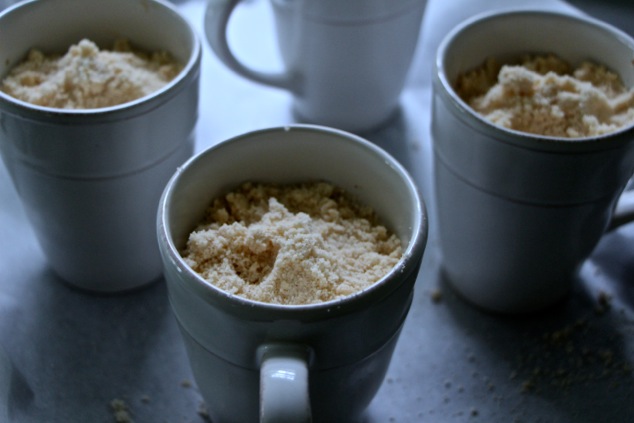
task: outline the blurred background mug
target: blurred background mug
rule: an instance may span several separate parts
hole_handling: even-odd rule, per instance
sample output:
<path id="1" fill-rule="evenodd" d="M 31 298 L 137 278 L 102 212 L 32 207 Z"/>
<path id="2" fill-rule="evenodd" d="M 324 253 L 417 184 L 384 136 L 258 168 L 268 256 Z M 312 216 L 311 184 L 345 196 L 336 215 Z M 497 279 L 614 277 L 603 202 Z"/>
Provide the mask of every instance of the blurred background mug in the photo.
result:
<path id="1" fill-rule="evenodd" d="M 427 240 L 427 219 L 424 205 L 412 180 L 398 162 L 382 150 L 359 137 L 337 130 L 306 125 L 297 125 L 250 132 L 223 142 L 199 154 L 182 166 L 168 184 L 161 200 L 158 221 L 158 233 L 171 306 L 181 329 L 195 378 L 213 422 L 309 422 L 357 421 L 381 385 L 409 308 Z M 293 183 L 324 180 L 343 189 L 376 211 L 383 224 L 402 240 L 403 256 L 385 276 L 371 286 L 341 299 L 304 305 L 284 305 L 252 301 L 217 288 L 189 267 L 181 256 L 190 233 L 202 219 L 212 200 L 246 182 Z"/>
<path id="2" fill-rule="evenodd" d="M 227 36 L 228 19 L 241 0 L 211 0 L 206 11 L 205 28 L 207 38 L 214 52 L 233 71 L 253 81 L 287 90 L 292 93 L 294 111 L 300 121 L 330 126 L 356 132 L 370 130 L 386 122 L 396 111 L 418 40 L 426 0 L 271 0 L 277 31 L 277 41 L 285 69 L 280 73 L 267 73 L 252 69 L 239 60 L 230 48 Z"/>
<path id="3" fill-rule="evenodd" d="M 136 47 L 150 51 L 167 51 L 184 66 L 179 75 L 158 91 L 137 100 L 116 106 L 94 109 L 59 109 L 30 104 L 0 92 L 0 151 L 28 218 L 51 267 L 64 280 L 74 286 L 95 292 L 114 292 L 136 288 L 159 278 L 162 272 L 154 224 L 159 199 L 165 184 L 177 167 L 191 156 L 194 146 L 194 131 L 198 115 L 198 85 L 202 46 L 191 26 L 169 3 L 152 0 L 49 0 L 24 2 L 5 10 L 0 16 L 0 39 L 12 41 L 0 45 L 0 74 L 5 75 L 34 48 L 50 53 L 63 53 L 83 38 L 88 38 L 104 48 L 112 46 L 116 38 L 126 38 Z"/>
<path id="4" fill-rule="evenodd" d="M 634 127 L 628 126 L 604 135 L 581 138 L 548 137 L 510 130 L 494 124 L 478 114 L 457 95 L 453 87 L 458 75 L 482 65 L 487 58 L 494 57 L 501 62 L 519 58 L 522 54 L 553 53 L 575 66 L 586 59 L 601 64 L 619 74 L 625 86 L 634 87 L 634 40 L 619 30 L 591 18 L 549 12 L 527 11 L 509 11 L 478 16 L 456 27 L 442 42 L 437 53 L 434 86 L 432 129 L 434 152 L 436 210 L 442 254 L 442 266 L 448 281 L 464 298 L 487 310 L 510 313 L 535 311 L 557 302 L 569 291 L 581 267 L 611 223 L 621 224 L 632 219 L 631 191 L 619 199 L 634 170 Z M 618 217 L 613 212 L 618 203 Z"/>

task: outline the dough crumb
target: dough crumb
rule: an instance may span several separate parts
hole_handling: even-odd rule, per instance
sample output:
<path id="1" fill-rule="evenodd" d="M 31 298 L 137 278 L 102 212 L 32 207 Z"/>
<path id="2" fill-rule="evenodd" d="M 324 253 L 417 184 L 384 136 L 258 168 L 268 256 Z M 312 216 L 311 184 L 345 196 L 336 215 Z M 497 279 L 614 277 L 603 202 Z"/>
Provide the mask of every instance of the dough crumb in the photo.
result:
<path id="1" fill-rule="evenodd" d="M 133 419 L 132 419 L 127 405 L 124 400 L 118 399 L 113 399 L 110 404 L 111 408 L 113 412 L 114 419 L 116 423 L 134 423 Z"/>
<path id="2" fill-rule="evenodd" d="M 439 289 L 434 289 L 433 291 L 432 289 L 430 296 L 433 303 L 437 304 L 441 302 L 442 302 L 443 296 L 442 291 Z"/>
<path id="3" fill-rule="evenodd" d="M 211 418 L 209 414 L 208 409 L 205 403 L 201 402 L 198 406 L 197 413 L 205 422 L 212 422 Z"/>

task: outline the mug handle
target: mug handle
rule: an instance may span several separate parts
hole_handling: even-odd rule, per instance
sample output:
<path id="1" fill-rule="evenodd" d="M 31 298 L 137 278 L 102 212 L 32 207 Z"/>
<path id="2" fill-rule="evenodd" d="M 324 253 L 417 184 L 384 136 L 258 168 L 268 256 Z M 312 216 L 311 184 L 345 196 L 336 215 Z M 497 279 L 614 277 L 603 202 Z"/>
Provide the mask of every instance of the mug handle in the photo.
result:
<path id="1" fill-rule="evenodd" d="M 625 190 L 617 202 L 613 215 L 608 227 L 608 231 L 613 230 L 624 224 L 634 221 L 634 188 L 630 188 Z"/>
<path id="2" fill-rule="evenodd" d="M 309 353 L 306 347 L 290 344 L 267 344 L 260 348 L 259 352 L 260 362 L 260 423 L 308 423 L 312 422 L 308 383 L 308 363 Z"/>
<path id="3" fill-rule="evenodd" d="M 238 4 L 242 0 L 210 0 L 207 5 L 205 15 L 204 28 L 207 39 L 212 49 L 222 62 L 228 67 L 238 74 L 246 78 L 259 83 L 288 90 L 293 91 L 297 88 L 298 78 L 289 72 L 271 73 L 263 72 L 252 69 L 245 65 L 233 54 L 228 43 L 227 36 L 227 29 L 230 16 Z"/>

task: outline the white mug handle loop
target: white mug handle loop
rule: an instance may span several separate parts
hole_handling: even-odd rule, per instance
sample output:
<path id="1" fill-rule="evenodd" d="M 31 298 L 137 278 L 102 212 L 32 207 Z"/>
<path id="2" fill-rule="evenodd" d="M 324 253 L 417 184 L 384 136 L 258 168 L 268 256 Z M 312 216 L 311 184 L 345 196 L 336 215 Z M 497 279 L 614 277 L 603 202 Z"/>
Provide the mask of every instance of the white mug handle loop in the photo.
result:
<path id="1" fill-rule="evenodd" d="M 634 221 L 634 188 L 624 190 L 617 202 L 614 212 L 609 225 L 608 230 L 613 230 L 624 224 Z"/>
<path id="2" fill-rule="evenodd" d="M 308 364 L 309 352 L 306 347 L 293 344 L 267 344 L 260 348 L 259 352 L 260 360 L 260 423 L 310 423 L 312 419 L 308 383 Z"/>
<path id="3" fill-rule="evenodd" d="M 238 74 L 253 81 L 270 86 L 288 90 L 292 92 L 296 92 L 299 85 L 299 77 L 288 71 L 278 73 L 268 72 L 264 72 L 252 69 L 240 61 L 234 54 L 229 45 L 227 37 L 227 32 L 229 20 L 231 15 L 241 0 L 210 0 L 206 9 L 204 27 L 207 39 L 212 49 L 221 61 L 228 67 Z"/>

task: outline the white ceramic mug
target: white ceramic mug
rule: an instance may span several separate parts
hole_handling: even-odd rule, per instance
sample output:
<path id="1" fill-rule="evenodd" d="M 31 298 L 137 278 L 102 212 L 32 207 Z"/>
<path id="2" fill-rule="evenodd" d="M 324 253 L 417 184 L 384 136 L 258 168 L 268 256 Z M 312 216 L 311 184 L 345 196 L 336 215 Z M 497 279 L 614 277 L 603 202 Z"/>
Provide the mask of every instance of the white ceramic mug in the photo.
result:
<path id="1" fill-rule="evenodd" d="M 537 310 L 557 302 L 569 291 L 580 267 L 590 254 L 610 223 L 615 206 L 634 169 L 634 128 L 628 127 L 602 136 L 572 139 L 539 136 L 505 129 L 486 120 L 459 98 L 452 87 L 458 75 L 480 65 L 489 57 L 496 57 L 502 61 L 527 53 L 554 53 L 574 65 L 588 59 L 605 65 L 619 74 L 626 86 L 634 87 L 634 41 L 626 34 L 594 19 L 550 12 L 512 11 L 478 16 L 456 27 L 442 42 L 437 52 L 434 91 L 432 129 L 435 162 L 435 191 L 443 267 L 447 280 L 462 296 L 485 309 L 501 312 L 525 312 Z M 620 204 L 626 206 L 631 203 L 629 192 Z M 617 222 L 622 223 L 632 219 L 630 206 L 629 216 Z"/>
<path id="2" fill-rule="evenodd" d="M 230 16 L 241 0 L 211 0 L 206 11 L 205 29 L 210 45 L 219 58 L 231 69 L 246 78 L 267 85 L 287 90 L 293 94 L 295 113 L 301 121 L 320 124 L 357 132 L 373 129 L 386 122 L 395 113 L 417 43 L 426 0 L 271 0 L 277 31 L 277 39 L 285 70 L 279 74 L 262 72 L 251 68 L 242 63 L 231 50 L 227 38 L 227 28 Z"/>
<path id="3" fill-rule="evenodd" d="M 181 329 L 195 378 L 214 422 L 252 422 L 306 422 L 313 418 L 315 422 L 356 421 L 371 401 L 382 382 L 412 300 L 413 289 L 426 244 L 427 223 L 424 205 L 412 180 L 398 162 L 382 150 L 361 138 L 337 130 L 307 125 L 264 129 L 245 134 L 219 144 L 201 153 L 182 166 L 168 184 L 160 204 L 158 223 L 159 244 L 163 257 L 171 305 Z M 403 241 L 404 255 L 397 265 L 383 278 L 370 287 L 342 299 L 307 305 L 281 305 L 252 301 L 226 292 L 208 283 L 185 263 L 180 254 L 191 232 L 201 220 L 212 199 L 248 181 L 288 183 L 326 180 L 344 189 L 375 210 L 386 226 Z"/>
<path id="4" fill-rule="evenodd" d="M 78 110 L 48 108 L 27 103 L 0 92 L 0 151 L 39 242 L 53 270 L 71 285 L 92 291 L 111 292 L 133 289 L 159 278 L 162 272 L 154 224 L 159 199 L 165 184 L 177 167 L 192 155 L 194 143 L 194 131 L 198 113 L 198 88 L 201 54 L 200 42 L 191 26 L 170 3 L 152 0 L 50 0 L 25 2 L 5 10 L 0 16 L 0 38 L 11 41 L 0 45 L 0 74 L 4 75 L 23 58 L 31 48 L 62 53 L 86 36 L 103 47 L 110 47 L 116 38 L 125 37 L 137 46 L 151 51 L 166 50 L 185 66 L 180 74 L 166 86 L 146 97 L 121 105 L 98 109 Z"/>

